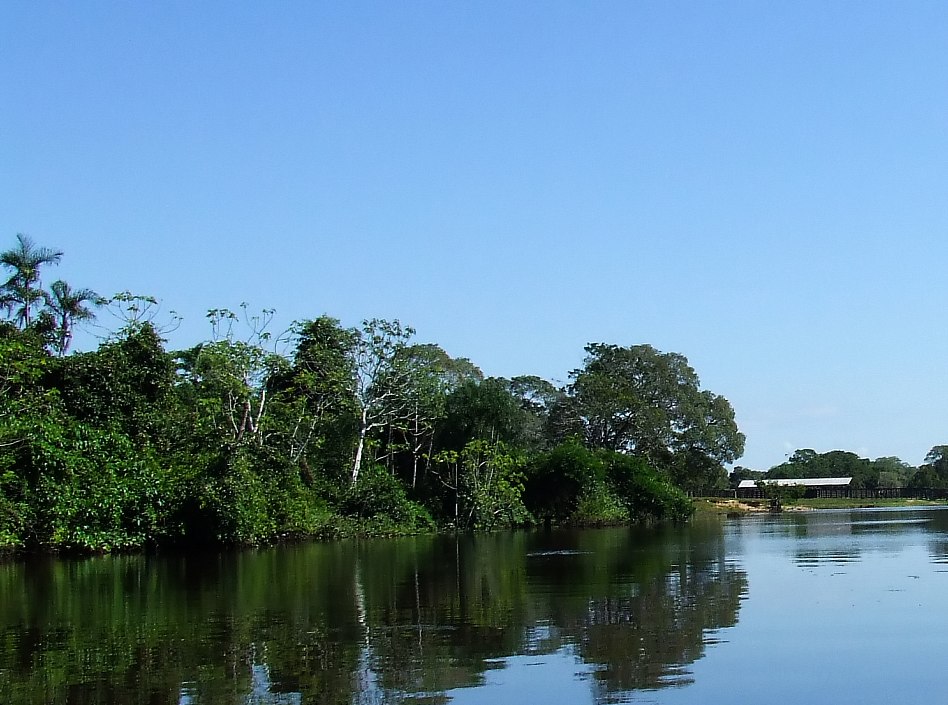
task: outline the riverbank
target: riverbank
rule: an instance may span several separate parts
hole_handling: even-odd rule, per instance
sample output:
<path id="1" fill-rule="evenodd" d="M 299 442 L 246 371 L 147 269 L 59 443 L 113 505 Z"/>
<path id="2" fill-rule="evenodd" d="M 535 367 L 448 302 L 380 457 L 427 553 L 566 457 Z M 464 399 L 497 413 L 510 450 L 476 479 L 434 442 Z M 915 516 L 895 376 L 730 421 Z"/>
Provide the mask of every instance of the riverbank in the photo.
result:
<path id="1" fill-rule="evenodd" d="M 716 498 L 697 498 L 693 500 L 696 515 L 706 514 L 727 515 L 734 515 L 754 513 L 765 513 L 770 511 L 770 500 L 749 499 L 745 500 Z M 784 505 L 784 511 L 801 511 L 803 507 Z"/>
<path id="2" fill-rule="evenodd" d="M 947 506 L 948 502 L 940 500 L 900 499 L 831 498 L 796 499 L 783 505 L 783 511 L 801 511 L 825 509 L 843 509 L 932 506 Z M 751 499 L 695 498 L 694 502 L 697 514 L 739 514 L 769 512 L 769 501 Z"/>

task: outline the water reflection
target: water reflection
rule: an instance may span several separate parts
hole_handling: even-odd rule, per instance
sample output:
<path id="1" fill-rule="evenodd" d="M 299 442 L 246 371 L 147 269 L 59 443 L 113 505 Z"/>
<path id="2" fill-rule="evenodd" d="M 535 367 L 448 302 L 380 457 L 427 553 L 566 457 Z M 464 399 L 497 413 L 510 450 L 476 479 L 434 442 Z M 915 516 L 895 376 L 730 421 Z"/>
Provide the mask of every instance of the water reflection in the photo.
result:
<path id="1" fill-rule="evenodd" d="M 760 525 L 753 528 L 763 539 L 776 542 L 786 547 L 799 567 L 810 569 L 823 566 L 842 566 L 859 562 L 878 554 L 894 554 L 903 550 L 907 537 L 934 534 L 941 536 L 948 530 L 948 513 L 939 507 L 927 508 L 885 508 L 798 512 L 757 519 Z"/>
<path id="2" fill-rule="evenodd" d="M 7 703 L 243 703 L 264 704 L 441 703 L 465 698 L 500 675 L 527 688 L 547 671 L 584 689 L 587 700 L 615 701 L 634 691 L 688 683 L 689 669 L 721 629 L 734 625 L 748 578 L 726 555 L 720 523 L 678 528 L 517 533 L 455 538 L 423 537 L 403 540 L 292 546 L 267 551 L 182 557 L 124 557 L 71 561 L 44 560 L 0 565 L 0 701 Z M 551 702 L 568 702 L 562 688 Z"/>
<path id="3" fill-rule="evenodd" d="M 528 573 L 540 604 L 538 611 L 548 616 L 563 642 L 575 645 L 578 657 L 591 666 L 600 690 L 605 696 L 687 683 L 691 677 L 685 667 L 702 656 L 709 631 L 734 625 L 740 601 L 746 590 L 746 578 L 742 571 L 726 560 L 719 525 L 712 532 L 683 534 L 672 531 L 657 535 L 629 532 L 622 534 L 579 533 L 586 542 L 600 541 L 599 545 L 581 545 L 582 550 L 563 565 L 530 565 Z M 576 594 L 576 600 L 564 603 L 562 595 Z M 572 581 L 576 575 L 584 576 L 579 585 Z"/>
<path id="4" fill-rule="evenodd" d="M 926 521 L 922 528 L 928 536 L 928 547 L 933 563 L 941 565 L 948 564 L 948 511 L 933 511 L 925 515 Z"/>

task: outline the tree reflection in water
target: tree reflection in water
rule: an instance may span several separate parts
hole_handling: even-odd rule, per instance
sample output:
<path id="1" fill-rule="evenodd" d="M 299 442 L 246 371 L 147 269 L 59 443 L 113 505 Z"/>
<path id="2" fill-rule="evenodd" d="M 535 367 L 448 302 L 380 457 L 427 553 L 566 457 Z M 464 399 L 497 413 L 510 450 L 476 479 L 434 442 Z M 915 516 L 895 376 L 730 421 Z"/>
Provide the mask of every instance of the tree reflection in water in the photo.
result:
<path id="1" fill-rule="evenodd" d="M 170 558 L 126 557 L 0 565 L 0 701 L 7 703 L 228 703 L 254 705 L 448 702 L 457 689 L 482 686 L 493 669 L 505 668 L 510 658 L 527 654 L 540 658 L 567 651 L 591 673 L 590 699 L 609 702 L 633 691 L 688 682 L 687 666 L 699 658 L 715 631 L 734 624 L 747 583 L 745 573 L 726 561 L 720 524 L 643 530 L 621 529 L 499 534 L 289 546 L 266 551 Z"/>

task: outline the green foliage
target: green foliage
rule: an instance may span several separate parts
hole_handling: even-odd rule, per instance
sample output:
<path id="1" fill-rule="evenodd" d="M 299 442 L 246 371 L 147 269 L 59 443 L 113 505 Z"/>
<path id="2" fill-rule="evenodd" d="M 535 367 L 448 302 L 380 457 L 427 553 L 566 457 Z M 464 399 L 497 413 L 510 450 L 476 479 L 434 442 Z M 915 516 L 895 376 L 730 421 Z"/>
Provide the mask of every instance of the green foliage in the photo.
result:
<path id="1" fill-rule="evenodd" d="M 485 441 L 470 441 L 462 451 L 463 479 L 469 506 L 467 517 L 468 526 L 481 531 L 520 525 L 529 519 L 522 501 L 524 459 L 520 454 L 505 447 L 503 443 L 489 443 Z"/>
<path id="2" fill-rule="evenodd" d="M 401 412 L 388 415 L 380 439 L 380 456 L 389 468 L 400 474 L 412 489 L 425 491 L 418 486 L 424 482 L 439 426 L 443 427 L 446 416 L 448 395 L 466 383 L 481 381 L 483 377 L 479 369 L 465 358 L 453 359 L 440 346 L 433 344 L 414 344 L 405 346 L 398 351 L 399 364 L 405 372 L 405 382 L 401 397 Z"/>
<path id="3" fill-rule="evenodd" d="M 108 432 L 83 424 L 64 424 L 55 420 L 38 426 L 22 446 L 17 469 L 22 481 L 19 490 L 32 507 L 31 524 L 25 533 L 29 540 L 43 546 L 98 551 L 140 547 L 157 536 L 164 517 L 161 469 L 151 454 L 141 452 L 128 437 L 116 432 Z"/>
<path id="4" fill-rule="evenodd" d="M 434 471 L 449 492 L 446 498 L 445 514 L 456 528 L 486 530 L 519 525 L 529 521 L 529 515 L 523 503 L 524 459 L 520 453 L 499 442 L 472 440 L 461 451 L 443 450 L 433 458 Z"/>
<path id="5" fill-rule="evenodd" d="M 121 433 L 140 440 L 157 440 L 165 431 L 171 409 L 174 378 L 173 358 L 165 351 L 157 331 L 148 323 L 126 331 L 125 335 L 105 343 L 96 351 L 65 357 L 58 365 L 53 382 L 61 391 L 66 411 L 79 422 L 119 429 Z"/>
<path id="6" fill-rule="evenodd" d="M 537 520 L 585 525 L 603 525 L 628 521 L 631 515 L 624 499 L 617 493 L 610 474 L 610 453 L 590 451 L 576 438 L 571 438 L 547 452 L 534 457 L 528 466 L 524 497 L 528 509 Z"/>
<path id="7" fill-rule="evenodd" d="M 291 365 L 281 369 L 275 365 L 266 384 L 273 397 L 272 410 L 279 419 L 272 427 L 286 454 L 294 461 L 309 469 L 314 464 L 328 472 L 333 465 L 338 470 L 348 465 L 350 453 L 357 434 L 357 423 L 354 390 L 352 351 L 355 344 L 355 332 L 342 328 L 336 319 L 323 316 L 313 320 L 299 323 L 295 326 L 296 346 Z"/>
<path id="8" fill-rule="evenodd" d="M 363 321 L 361 329 L 353 331 L 353 344 L 351 352 L 353 375 L 353 400 L 356 406 L 359 430 L 351 472 L 351 481 L 354 485 L 358 480 L 370 432 L 379 429 L 389 429 L 410 414 L 414 406 L 411 391 L 414 380 L 414 370 L 405 351 L 415 330 L 395 320 L 372 319 Z"/>
<path id="9" fill-rule="evenodd" d="M 548 449 L 552 443 L 551 439 L 557 436 L 553 411 L 562 406 L 565 398 L 565 390 L 557 387 L 548 381 L 534 375 L 525 375 L 512 378 L 508 382 L 509 392 L 518 402 L 523 413 L 522 429 L 522 442 L 525 447 L 535 452 Z"/>
<path id="10" fill-rule="evenodd" d="M 872 461 L 850 452 L 836 450 L 824 453 L 818 453 L 811 449 L 799 449 L 792 454 L 788 461 L 770 469 L 764 476 L 769 479 L 786 478 L 791 479 L 833 477 L 853 477 L 851 487 L 856 488 L 898 487 L 906 486 L 915 469 L 896 458 L 888 457 Z"/>
<path id="11" fill-rule="evenodd" d="M 342 501 L 340 508 L 344 514 L 363 520 L 387 521 L 409 527 L 419 530 L 431 530 L 434 526 L 434 522 L 427 510 L 407 498 L 404 488 L 400 482 L 382 467 L 375 465 L 365 467 L 358 482 L 350 486 Z"/>
<path id="12" fill-rule="evenodd" d="M 88 304 L 94 307 L 102 306 L 105 301 L 90 289 L 74 289 L 68 283 L 58 279 L 51 286 L 45 297 L 47 310 L 52 326 L 51 346 L 61 356 L 65 355 L 70 345 L 75 324 L 95 319 L 95 314 Z"/>
<path id="13" fill-rule="evenodd" d="M 14 472 L 9 469 L 2 469 L 0 473 L 0 551 L 19 548 L 23 548 L 26 534 L 33 522 L 32 517 L 32 505 L 24 498 L 23 484 Z"/>
<path id="14" fill-rule="evenodd" d="M 722 465 L 706 454 L 694 449 L 688 449 L 674 455 L 668 463 L 665 469 L 671 480 L 684 491 L 696 493 L 711 490 L 723 490 L 728 488 L 728 476 Z"/>
<path id="15" fill-rule="evenodd" d="M 683 520 L 688 518 L 694 513 L 694 507 L 687 495 L 668 481 L 643 458 L 617 453 L 604 452 L 603 456 L 606 463 L 609 481 L 614 491 L 624 504 L 633 519 L 647 521 L 668 519 L 673 520 Z"/>
<path id="16" fill-rule="evenodd" d="M 20 332 L 8 324 L 0 324 L 0 429 L 4 423 L 14 425 L 25 416 L 35 416 L 43 413 L 57 403 L 59 395 L 56 390 L 49 389 L 44 383 L 52 368 L 53 362 L 43 349 L 42 340 L 31 332 Z M 5 441 L 0 435 L 0 445 Z"/>
<path id="17" fill-rule="evenodd" d="M 896 457 L 879 457 L 871 463 L 871 464 L 878 477 L 878 487 L 885 488 L 906 487 L 910 479 L 917 469 Z"/>
<path id="18" fill-rule="evenodd" d="M 438 445 L 442 448 L 460 451 L 470 442 L 475 440 L 498 441 L 518 446 L 525 417 L 516 398 L 512 396 L 505 381 L 497 378 L 489 378 L 483 381 L 467 380 L 451 392 L 446 399 L 445 417 L 438 434 Z"/>
<path id="19" fill-rule="evenodd" d="M 547 453 L 538 455 L 529 463 L 524 498 L 529 511 L 538 519 L 557 521 L 564 521 L 573 517 L 577 510 L 581 498 L 586 496 L 589 506 L 583 511 L 588 519 L 592 506 L 592 499 L 603 495 L 606 479 L 606 466 L 600 457 L 582 445 L 578 439 L 572 438 Z"/>
<path id="20" fill-rule="evenodd" d="M 594 485 L 584 490 L 577 500 L 576 507 L 567 520 L 572 524 L 585 525 L 605 525 L 625 523 L 630 520 L 629 510 L 619 497 L 614 493 L 606 483 Z"/>
<path id="21" fill-rule="evenodd" d="M 697 375 L 684 356 L 676 353 L 663 353 L 646 344 L 626 347 L 603 344 L 591 344 L 586 347 L 587 356 L 584 367 L 571 373 L 573 380 L 558 408 L 551 412 L 550 426 L 561 434 L 581 436 L 589 447 L 638 455 L 654 465 L 664 468 L 682 484 L 696 486 L 712 479 L 715 484 L 723 484 L 722 463 L 733 461 L 743 453 L 744 436 L 738 431 L 732 408 L 726 399 L 700 388 Z"/>
<path id="22" fill-rule="evenodd" d="M 256 472 L 246 453 L 238 453 L 231 457 L 221 457 L 216 474 L 204 484 L 200 502 L 201 509 L 208 514 L 208 527 L 214 534 L 206 538 L 225 543 L 256 544 L 268 540 L 276 533 L 277 527 L 270 513 L 267 498 L 267 488 L 263 478 Z"/>
<path id="23" fill-rule="evenodd" d="M 778 508 L 783 504 L 792 502 L 804 498 L 807 488 L 803 485 L 795 485 L 781 484 L 765 479 L 759 479 L 755 484 L 761 491 L 764 497 L 771 501 L 772 507 Z"/>
<path id="24" fill-rule="evenodd" d="M 925 457 L 925 462 L 910 478 L 908 486 L 914 488 L 929 488 L 942 489 L 948 487 L 948 446 L 940 445 L 933 447 Z"/>
<path id="25" fill-rule="evenodd" d="M 267 417 L 271 379 L 285 374 L 289 366 L 285 359 L 264 347 L 270 337 L 266 330 L 274 311 L 266 310 L 258 316 L 249 315 L 246 304 L 242 308 L 248 332 L 245 339 L 239 338 L 234 329 L 238 318 L 237 314 L 226 309 L 214 309 L 208 312 L 214 339 L 178 355 L 178 369 L 181 381 L 178 387 L 179 396 L 190 406 L 192 413 L 191 424 L 207 442 L 217 445 L 239 446 L 249 444 L 262 445 L 268 430 Z"/>
<path id="26" fill-rule="evenodd" d="M 45 247 L 37 246 L 28 235 L 17 234 L 17 244 L 9 250 L 0 253 L 0 266 L 6 268 L 9 278 L 0 285 L 0 307 L 6 308 L 20 327 L 24 329 L 30 328 L 34 321 L 33 310 L 47 298 L 41 286 L 40 269 L 47 265 L 58 264 L 63 253 Z"/>
<path id="27" fill-rule="evenodd" d="M 742 466 L 735 466 L 729 476 L 729 486 L 733 489 L 737 488 L 741 481 L 749 479 L 756 480 L 762 479 L 765 475 L 765 472 L 752 470 Z"/>

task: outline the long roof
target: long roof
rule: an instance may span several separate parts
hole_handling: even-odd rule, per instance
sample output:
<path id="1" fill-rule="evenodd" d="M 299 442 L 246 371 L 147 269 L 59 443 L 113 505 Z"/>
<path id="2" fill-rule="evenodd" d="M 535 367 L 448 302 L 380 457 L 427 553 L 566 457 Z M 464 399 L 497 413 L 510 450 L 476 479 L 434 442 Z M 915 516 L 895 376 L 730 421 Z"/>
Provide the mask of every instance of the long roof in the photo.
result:
<path id="1" fill-rule="evenodd" d="M 809 487 L 842 486 L 846 486 L 850 485 L 852 481 L 852 477 L 836 477 L 834 478 L 796 478 L 764 479 L 763 482 L 780 486 L 797 486 L 801 485 Z M 756 488 L 757 480 L 743 480 L 738 484 L 738 489 L 752 489 Z"/>

